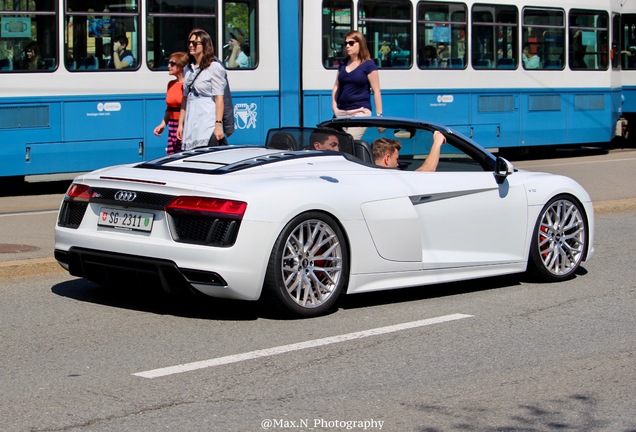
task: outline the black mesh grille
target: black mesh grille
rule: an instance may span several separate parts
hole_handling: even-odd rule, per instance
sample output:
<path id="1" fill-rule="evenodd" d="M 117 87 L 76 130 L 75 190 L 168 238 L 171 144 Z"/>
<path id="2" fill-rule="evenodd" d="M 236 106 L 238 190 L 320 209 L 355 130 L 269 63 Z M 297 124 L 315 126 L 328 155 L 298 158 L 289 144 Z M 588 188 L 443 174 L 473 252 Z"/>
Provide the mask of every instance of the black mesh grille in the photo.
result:
<path id="1" fill-rule="evenodd" d="M 173 230 L 174 240 L 178 242 L 199 244 L 212 246 L 223 247 L 232 246 L 235 242 L 240 225 L 240 221 L 209 216 L 171 213 L 171 223 Z"/>
<path id="2" fill-rule="evenodd" d="M 59 213 L 58 221 L 58 225 L 62 227 L 71 228 L 78 228 L 82 220 L 88 206 L 88 202 L 76 201 L 67 201 L 65 200 L 62 205 L 61 209 Z"/>

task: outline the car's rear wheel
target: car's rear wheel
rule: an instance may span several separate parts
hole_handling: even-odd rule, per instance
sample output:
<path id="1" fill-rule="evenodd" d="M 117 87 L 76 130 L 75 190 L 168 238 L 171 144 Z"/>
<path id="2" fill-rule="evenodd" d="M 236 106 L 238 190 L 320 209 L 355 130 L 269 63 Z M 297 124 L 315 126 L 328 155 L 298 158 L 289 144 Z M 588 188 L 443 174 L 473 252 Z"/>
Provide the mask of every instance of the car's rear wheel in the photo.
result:
<path id="1" fill-rule="evenodd" d="M 310 317 L 322 315 L 332 307 L 343 290 L 348 280 L 349 264 L 348 251 L 343 232 L 335 220 L 328 215 L 318 212 L 309 212 L 297 216 L 285 226 L 274 245 L 270 258 L 264 287 L 271 301 L 282 310 L 295 316 Z"/>
<path id="2" fill-rule="evenodd" d="M 529 262 L 531 271 L 542 279 L 549 281 L 559 281 L 572 277 L 581 264 L 587 247 L 588 237 L 588 226 L 585 213 L 580 203 L 570 196 L 561 195 L 553 198 L 543 207 L 535 226 L 531 244 Z"/>

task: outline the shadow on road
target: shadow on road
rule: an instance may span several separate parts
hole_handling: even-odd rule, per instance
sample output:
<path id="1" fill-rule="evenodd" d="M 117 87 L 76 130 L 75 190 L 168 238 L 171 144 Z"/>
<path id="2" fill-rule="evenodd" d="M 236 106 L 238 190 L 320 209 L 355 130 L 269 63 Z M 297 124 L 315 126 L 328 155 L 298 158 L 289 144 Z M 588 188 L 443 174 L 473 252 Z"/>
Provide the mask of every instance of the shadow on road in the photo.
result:
<path id="1" fill-rule="evenodd" d="M 213 320 L 248 321 L 267 316 L 259 311 L 258 303 L 254 302 L 218 299 L 191 293 L 174 293 L 168 294 L 161 291 L 136 287 L 111 287 L 101 286 L 82 279 L 76 279 L 55 285 L 50 290 L 55 294 L 84 302 L 103 305 L 109 307 L 133 310 L 161 315 L 169 315 L 188 318 Z"/>
<path id="2" fill-rule="evenodd" d="M 287 320 L 291 318 L 275 310 L 264 300 L 255 302 L 212 298 L 204 295 L 187 292 L 183 293 L 168 293 L 148 288 L 105 287 L 80 279 L 76 279 L 52 286 L 52 293 L 80 301 L 112 307 L 134 310 L 161 315 L 168 315 L 199 319 L 228 321 L 247 321 L 259 319 Z M 349 310 L 438 298 L 496 289 L 503 289 L 527 283 L 538 283 L 526 274 L 516 274 L 489 278 L 375 292 L 341 296 L 335 307 L 330 313 L 337 313 L 339 309 Z M 577 270 L 577 277 L 584 275 L 587 271 L 581 267 Z"/>

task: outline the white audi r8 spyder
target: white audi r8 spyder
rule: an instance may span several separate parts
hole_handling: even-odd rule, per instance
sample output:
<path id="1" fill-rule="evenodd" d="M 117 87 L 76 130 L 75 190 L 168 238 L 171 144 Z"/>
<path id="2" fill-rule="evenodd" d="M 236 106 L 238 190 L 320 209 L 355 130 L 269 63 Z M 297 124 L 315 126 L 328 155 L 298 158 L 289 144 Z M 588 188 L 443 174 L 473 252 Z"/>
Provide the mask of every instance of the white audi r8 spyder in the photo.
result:
<path id="1" fill-rule="evenodd" d="M 313 317 L 333 309 L 339 295 L 418 286 L 529 271 L 550 282 L 573 278 L 581 263 L 593 255 L 594 217 L 590 196 L 576 181 L 562 176 L 516 170 L 509 161 L 495 156 L 455 130 L 437 124 L 394 118 L 336 118 L 313 128 L 282 128 L 269 131 L 265 145 L 208 147 L 191 150 L 146 162 L 105 168 L 77 177 L 63 199 L 55 231 L 55 258 L 71 274 L 107 286 L 147 285 L 168 291 L 184 288 L 215 297 L 249 300 L 267 299 L 268 303 L 294 316 Z M 373 164 L 371 142 L 380 137 L 397 139 L 402 143 L 398 169 L 380 167 Z M 446 137 L 435 173 L 415 171 L 428 155 L 436 129 Z M 338 151 L 313 150 L 322 133 L 338 139 Z M 350 127 L 363 132 L 361 140 L 353 140 Z"/>

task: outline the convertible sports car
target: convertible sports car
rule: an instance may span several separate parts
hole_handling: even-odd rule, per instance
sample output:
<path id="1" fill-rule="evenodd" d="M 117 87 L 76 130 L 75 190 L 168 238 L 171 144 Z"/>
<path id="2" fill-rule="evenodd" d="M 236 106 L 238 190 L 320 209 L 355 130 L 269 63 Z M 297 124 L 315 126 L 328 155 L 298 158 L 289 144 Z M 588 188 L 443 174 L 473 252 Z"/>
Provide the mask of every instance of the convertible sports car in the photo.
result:
<path id="1" fill-rule="evenodd" d="M 466 137 L 442 125 L 402 119 L 369 117 L 330 120 L 314 128 L 283 128 L 270 131 L 265 145 L 200 148 L 147 162 L 101 169 L 76 178 L 63 199 L 56 228 L 55 259 L 72 274 L 105 285 L 145 284 L 169 291 L 186 288 L 215 297 L 256 300 L 264 296 L 269 303 L 292 315 L 306 317 L 321 315 L 331 309 L 340 295 L 431 284 L 528 271 L 550 282 L 572 278 L 580 264 L 593 255 L 594 215 L 590 197 L 578 183 L 566 177 L 516 170 L 508 160 L 496 157 Z M 373 165 L 371 143 L 379 137 L 396 138 L 402 143 L 398 170 Z M 434 130 L 442 132 L 446 138 L 436 172 L 416 172 L 430 150 Z M 313 151 L 318 131 L 338 138 L 339 151 Z M 350 128 L 363 128 L 362 140 L 353 140 Z"/>

